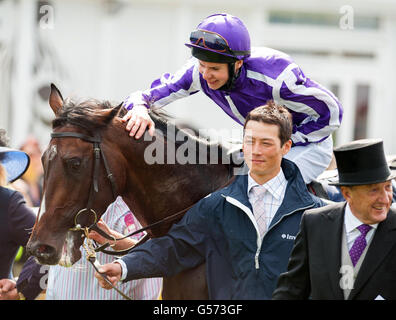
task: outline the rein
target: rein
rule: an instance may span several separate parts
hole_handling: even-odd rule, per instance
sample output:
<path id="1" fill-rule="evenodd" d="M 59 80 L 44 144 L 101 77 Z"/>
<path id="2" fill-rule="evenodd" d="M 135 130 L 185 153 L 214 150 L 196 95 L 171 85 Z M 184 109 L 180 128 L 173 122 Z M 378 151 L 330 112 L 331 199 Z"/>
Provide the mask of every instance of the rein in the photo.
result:
<path id="1" fill-rule="evenodd" d="M 93 230 L 108 240 L 119 241 L 134 235 L 152 228 L 157 227 L 164 223 L 173 221 L 184 215 L 187 211 L 193 207 L 196 203 L 184 209 L 179 211 L 176 213 L 166 217 L 145 227 L 143 227 L 120 238 L 115 238 L 107 233 L 101 229 L 95 224 L 89 227 L 90 230 Z M 127 254 L 131 249 L 143 243 L 149 239 L 151 235 L 147 234 L 140 240 L 130 248 L 124 250 L 118 251 L 114 250 L 110 251 L 111 250 L 105 250 L 110 244 L 108 242 L 94 249 L 97 252 L 102 252 L 106 254 L 118 256 Z"/>

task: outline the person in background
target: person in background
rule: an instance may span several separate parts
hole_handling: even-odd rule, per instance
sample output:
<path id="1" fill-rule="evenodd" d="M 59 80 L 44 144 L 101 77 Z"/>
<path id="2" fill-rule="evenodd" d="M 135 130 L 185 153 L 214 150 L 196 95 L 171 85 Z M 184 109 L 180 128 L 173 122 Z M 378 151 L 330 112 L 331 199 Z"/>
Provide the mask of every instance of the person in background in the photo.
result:
<path id="1" fill-rule="evenodd" d="M 38 140 L 34 137 L 30 135 L 25 141 L 20 148 L 20 150 L 25 152 L 29 155 L 30 159 L 30 166 L 22 177 L 23 181 L 27 183 L 27 194 L 32 207 L 39 207 L 42 195 L 43 173 L 43 167 L 41 162 L 41 158 L 42 152 Z"/>
<path id="2" fill-rule="evenodd" d="M 34 298 L 43 290 L 39 288 L 37 283 L 33 285 L 34 289 L 29 288 L 26 283 L 18 289 L 12 273 L 12 268 L 14 259 L 20 246 L 25 246 L 28 240 L 36 218 L 35 214 L 31 208 L 27 205 L 21 193 L 6 187 L 11 183 L 20 178 L 27 169 L 29 165 L 29 156 L 24 152 L 17 150 L 8 147 L 8 140 L 5 130 L 0 129 L 0 299 L 17 299 Z"/>
<path id="3" fill-rule="evenodd" d="M 272 299 L 288 299 L 353 300 L 396 299 L 396 275 L 395 271 L 396 247 L 396 208 L 391 208 L 392 198 L 392 181 L 396 176 L 396 172 L 390 170 L 384 154 L 383 141 L 379 139 L 364 139 L 349 143 L 334 150 L 339 174 L 338 180 L 332 183 L 340 187 L 346 201 L 307 211 L 303 214 L 300 231 L 298 235 L 289 261 L 288 270 L 279 277 L 277 286 Z"/>
<path id="4" fill-rule="evenodd" d="M 305 75 L 301 68 L 285 53 L 269 48 L 251 49 L 249 32 L 243 22 L 237 17 L 225 13 L 223 14 L 214 14 L 206 18 L 191 32 L 189 42 L 185 45 L 191 49 L 192 57 L 175 75 L 166 74 L 153 82 L 150 89 L 131 93 L 124 102 L 124 106 L 128 111 L 123 120 L 130 135 L 138 139 L 142 136 L 146 129 L 153 135 L 155 126 L 149 115 L 150 110 L 160 108 L 178 99 L 187 97 L 201 91 L 205 94 L 236 122 L 243 125 L 248 112 L 272 99 L 278 104 L 285 106 L 291 114 L 293 123 L 292 134 L 292 148 L 285 157 L 297 164 L 307 185 L 326 169 L 331 162 L 333 145 L 331 135 L 341 124 L 343 111 L 340 102 L 330 91 Z"/>
<path id="5" fill-rule="evenodd" d="M 122 300 L 125 299 L 114 290 L 109 291 L 102 288 L 95 283 L 94 270 L 91 264 L 87 261 L 85 250 L 82 249 L 82 259 L 72 267 L 66 268 L 58 265 L 50 266 L 49 271 L 46 295 L 46 300 Z M 109 206 L 98 223 L 100 228 L 116 238 L 120 238 L 127 234 L 132 232 L 141 228 L 139 223 L 128 207 L 119 195 L 114 202 Z M 122 292 L 134 300 L 154 300 L 159 298 L 162 286 L 162 278 L 152 278 L 136 280 L 123 284 L 118 287 Z M 127 238 L 119 242 L 111 243 L 113 249 L 119 251 L 132 247 L 143 234 L 139 233 L 132 238 Z M 112 261 L 113 257 L 100 252 L 96 254 L 97 261 L 101 264 L 105 264 Z M 90 231 L 89 237 L 101 244 L 108 241 L 94 231 Z"/>

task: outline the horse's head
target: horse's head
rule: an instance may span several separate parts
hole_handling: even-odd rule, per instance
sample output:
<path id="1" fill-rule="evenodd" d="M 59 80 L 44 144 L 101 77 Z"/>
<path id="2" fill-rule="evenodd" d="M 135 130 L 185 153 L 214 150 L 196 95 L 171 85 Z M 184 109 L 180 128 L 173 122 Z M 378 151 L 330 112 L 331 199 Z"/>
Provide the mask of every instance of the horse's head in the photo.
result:
<path id="1" fill-rule="evenodd" d="M 82 231 L 74 231 L 79 224 L 83 229 L 94 223 L 114 199 L 114 195 L 121 195 L 141 224 L 145 226 L 186 208 L 225 184 L 230 178 L 232 166 L 228 161 L 223 162 L 224 149 L 219 143 L 212 144 L 192 136 L 152 112 L 151 116 L 156 125 L 156 133 L 153 142 L 146 131 L 146 139 L 131 139 L 120 118 L 122 112 L 127 112 L 120 106 L 112 108 L 108 103 L 89 100 L 78 103 L 68 99 L 64 100 L 56 87 L 52 85 L 49 103 L 56 116 L 53 125 L 52 139 L 42 157 L 44 172 L 43 196 L 36 223 L 27 247 L 28 251 L 35 256 L 40 263 L 71 265 L 81 257 L 79 249 L 84 240 Z M 149 230 L 152 236 L 159 236 L 169 230 L 170 222 Z M 117 187 L 109 180 L 109 170 Z"/>
<path id="2" fill-rule="evenodd" d="M 39 262 L 45 264 L 54 264 L 71 265 L 80 259 L 81 255 L 79 248 L 83 241 L 83 232 L 74 230 L 77 226 L 86 227 L 94 223 L 105 210 L 108 204 L 112 202 L 117 186 L 113 185 L 107 177 L 106 166 L 102 164 L 106 161 L 117 184 L 122 183 L 122 168 L 112 165 L 113 158 L 117 156 L 117 150 L 110 150 L 110 146 L 101 142 L 102 137 L 107 130 L 111 130 L 111 123 L 121 107 L 112 108 L 109 103 L 103 103 L 93 100 L 76 103 L 68 99 L 64 100 L 56 87 L 52 84 L 49 103 L 56 116 L 53 122 L 53 129 L 52 138 L 42 157 L 42 162 L 44 169 L 44 181 L 42 202 L 32 234 L 27 247 L 29 252 L 36 257 Z M 104 154 L 108 155 L 107 159 Z"/>

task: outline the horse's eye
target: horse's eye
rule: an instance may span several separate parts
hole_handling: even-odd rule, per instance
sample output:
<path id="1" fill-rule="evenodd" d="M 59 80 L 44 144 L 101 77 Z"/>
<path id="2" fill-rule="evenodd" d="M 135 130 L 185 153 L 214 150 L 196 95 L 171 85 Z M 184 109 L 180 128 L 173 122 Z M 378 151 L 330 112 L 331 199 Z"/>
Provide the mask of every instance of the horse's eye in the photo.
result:
<path id="1" fill-rule="evenodd" d="M 78 171 L 81 165 L 81 160 L 77 158 L 73 158 L 68 160 L 67 161 L 67 165 L 69 169 L 74 171 Z"/>

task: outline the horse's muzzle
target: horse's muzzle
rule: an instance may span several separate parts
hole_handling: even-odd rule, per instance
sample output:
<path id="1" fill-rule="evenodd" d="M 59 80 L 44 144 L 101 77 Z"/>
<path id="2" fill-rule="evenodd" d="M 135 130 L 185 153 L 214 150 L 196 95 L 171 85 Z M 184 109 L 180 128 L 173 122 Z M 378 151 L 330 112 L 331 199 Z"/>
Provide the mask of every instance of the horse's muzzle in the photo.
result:
<path id="1" fill-rule="evenodd" d="M 49 245 L 43 244 L 37 241 L 29 241 L 26 247 L 28 255 L 33 255 L 40 264 L 53 265 L 57 264 L 60 258 L 60 256 L 55 248 Z"/>

